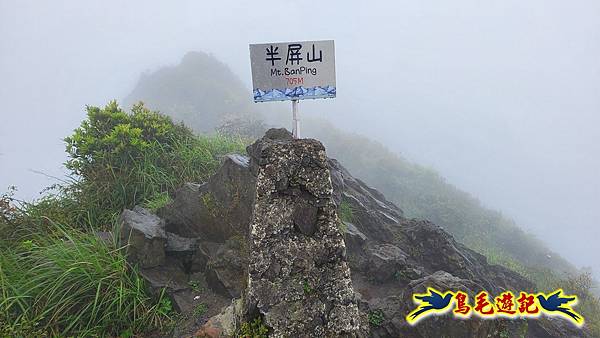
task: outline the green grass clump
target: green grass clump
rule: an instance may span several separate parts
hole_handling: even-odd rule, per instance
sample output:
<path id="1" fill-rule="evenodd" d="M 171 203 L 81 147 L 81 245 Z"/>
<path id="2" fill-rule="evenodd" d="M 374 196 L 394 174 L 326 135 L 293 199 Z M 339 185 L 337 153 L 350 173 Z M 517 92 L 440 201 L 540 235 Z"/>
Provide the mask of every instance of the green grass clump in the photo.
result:
<path id="1" fill-rule="evenodd" d="M 156 213 L 159 209 L 167 205 L 173 201 L 167 192 L 162 192 L 164 193 L 159 193 L 154 195 L 143 203 L 142 206 Z"/>
<path id="2" fill-rule="evenodd" d="M 350 223 L 354 222 L 355 220 L 354 210 L 349 202 L 345 200 L 342 200 L 339 206 L 337 211 L 338 217 L 338 228 L 342 234 L 345 234 L 348 230 L 347 222 Z"/>
<path id="3" fill-rule="evenodd" d="M 204 292 L 205 288 L 201 282 L 197 280 L 190 280 L 189 282 L 188 280 L 188 285 L 194 292 L 199 293 Z"/>
<path id="4" fill-rule="evenodd" d="M 344 200 L 342 200 L 338 208 L 338 215 L 341 221 L 346 222 L 353 222 L 355 218 L 353 209 L 351 205 L 348 201 Z"/>
<path id="5" fill-rule="evenodd" d="M 56 225 L 54 232 L 62 235 L 33 235 L 17 243 L 0 242 L 0 336 L 74 336 L 115 335 L 127 329 L 137 333 L 160 329 L 169 322 L 172 308 L 168 299 L 164 295 L 155 300 L 147 294 L 143 280 L 128 264 L 120 250 L 112 248 L 94 235 Z"/>
<path id="6" fill-rule="evenodd" d="M 312 293 L 314 291 L 312 287 L 310 286 L 309 282 L 305 280 L 303 283 L 303 290 L 304 294 L 308 295 Z"/>

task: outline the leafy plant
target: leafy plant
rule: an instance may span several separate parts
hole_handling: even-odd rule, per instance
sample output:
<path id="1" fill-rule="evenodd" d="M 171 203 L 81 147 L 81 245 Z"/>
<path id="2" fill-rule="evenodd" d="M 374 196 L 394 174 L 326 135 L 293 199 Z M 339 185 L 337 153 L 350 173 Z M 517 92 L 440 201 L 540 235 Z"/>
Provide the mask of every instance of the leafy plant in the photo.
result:
<path id="1" fill-rule="evenodd" d="M 143 206 L 148 209 L 154 212 L 156 212 L 161 208 L 167 205 L 173 201 L 167 192 L 160 192 L 162 193 L 157 193 L 152 196 L 143 203 Z"/>
<path id="2" fill-rule="evenodd" d="M 173 306 L 164 293 L 155 298 L 147 294 L 143 280 L 127 262 L 122 252 L 99 239 L 94 233 L 96 229 L 109 229 L 118 225 L 116 220 L 123 208 L 130 208 L 139 203 L 155 211 L 170 202 L 169 194 L 186 181 L 203 181 L 219 168 L 221 155 L 232 152 L 244 152 L 245 143 L 240 139 L 222 136 L 196 136 L 184 126 L 175 124 L 167 117 L 147 109 L 140 104 L 134 106 L 131 113 L 126 113 L 114 102 L 110 102 L 105 108 L 87 107 L 88 117 L 73 134 L 65 139 L 69 159 L 66 164 L 72 175 L 70 179 L 50 188 L 46 197 L 32 203 L 17 201 L 12 196 L 12 190 L 0 197 L 0 336 L 83 336 L 137 334 L 170 326 L 173 322 Z"/>
<path id="3" fill-rule="evenodd" d="M 380 309 L 375 309 L 377 310 L 373 310 L 368 313 L 368 319 L 369 323 L 373 326 L 381 326 L 385 319 L 383 311 Z"/>
<path id="4" fill-rule="evenodd" d="M 204 303 L 200 303 L 196 305 L 193 312 L 196 317 L 199 317 L 203 315 L 208 311 L 208 307 Z"/>
<path id="5" fill-rule="evenodd" d="M 338 220 L 337 227 L 338 225 L 338 229 L 343 236 L 348 230 L 348 227 L 346 223 L 344 221 L 340 220 Z"/>
<path id="6" fill-rule="evenodd" d="M 161 291 L 161 296 L 158 301 L 156 311 L 160 314 L 164 316 L 168 316 L 172 314 L 173 312 L 173 306 L 171 301 L 164 293 L 164 288 L 162 292 Z"/>
<path id="7" fill-rule="evenodd" d="M 348 231 L 348 227 L 346 223 L 351 223 L 355 221 L 354 211 L 350 203 L 346 200 L 342 200 L 339 206 L 337 211 L 338 217 L 338 228 L 343 235 Z"/>
<path id="8" fill-rule="evenodd" d="M 262 317 L 256 317 L 253 321 L 249 322 L 245 322 L 241 324 L 241 326 L 237 335 L 240 338 L 268 338 L 268 334 L 269 330 L 267 326 L 262 322 Z"/>
<path id="9" fill-rule="evenodd" d="M 354 222 L 355 218 L 354 213 L 354 211 L 351 205 L 348 201 L 344 200 L 342 200 L 338 208 L 338 215 L 340 219 L 341 220 L 345 222 Z"/>
<path id="10" fill-rule="evenodd" d="M 308 282 L 309 281 L 304 281 L 303 284 L 303 289 L 304 293 L 308 295 L 308 294 L 312 293 L 313 289 L 312 288 Z"/>
<path id="11" fill-rule="evenodd" d="M 203 292 L 204 288 L 204 286 L 202 286 L 201 282 L 196 280 L 192 280 L 188 281 L 188 284 L 192 290 L 193 291 L 197 293 Z"/>

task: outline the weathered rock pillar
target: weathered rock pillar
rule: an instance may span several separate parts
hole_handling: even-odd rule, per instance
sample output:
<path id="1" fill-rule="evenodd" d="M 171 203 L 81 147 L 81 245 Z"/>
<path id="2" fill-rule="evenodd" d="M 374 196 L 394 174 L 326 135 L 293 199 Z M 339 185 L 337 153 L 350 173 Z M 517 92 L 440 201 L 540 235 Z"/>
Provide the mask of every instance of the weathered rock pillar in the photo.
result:
<path id="1" fill-rule="evenodd" d="M 246 295 L 246 302 L 249 308 L 257 309 L 263 317 L 266 325 L 273 329 L 273 337 L 323 337 L 356 336 L 359 331 L 359 313 L 353 291 L 343 238 L 338 228 L 338 220 L 332 196 L 332 186 L 324 147 L 320 142 L 310 139 L 294 139 L 286 129 L 270 129 L 261 140 L 248 147 L 248 152 L 251 157 L 251 167 L 257 176 L 255 203 L 250 231 L 250 254 L 249 277 Z"/>

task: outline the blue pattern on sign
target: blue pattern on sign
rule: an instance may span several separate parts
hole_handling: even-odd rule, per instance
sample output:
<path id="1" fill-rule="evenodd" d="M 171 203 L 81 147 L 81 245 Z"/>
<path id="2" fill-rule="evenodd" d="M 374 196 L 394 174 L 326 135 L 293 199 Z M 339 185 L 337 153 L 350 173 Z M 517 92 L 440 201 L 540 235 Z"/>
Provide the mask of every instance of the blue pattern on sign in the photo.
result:
<path id="1" fill-rule="evenodd" d="M 307 88 L 300 86 L 299 87 L 279 89 L 272 89 L 268 91 L 264 91 L 256 88 L 253 92 L 255 102 L 276 101 L 280 101 L 298 99 L 332 98 L 336 96 L 336 87 L 330 86 L 322 87 L 318 86 Z"/>

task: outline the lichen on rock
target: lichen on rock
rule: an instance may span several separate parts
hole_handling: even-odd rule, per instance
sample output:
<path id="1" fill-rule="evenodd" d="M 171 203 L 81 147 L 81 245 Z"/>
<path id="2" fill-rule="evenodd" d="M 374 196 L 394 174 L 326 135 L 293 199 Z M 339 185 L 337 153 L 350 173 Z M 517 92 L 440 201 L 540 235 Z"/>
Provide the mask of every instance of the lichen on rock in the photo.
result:
<path id="1" fill-rule="evenodd" d="M 289 132 L 282 130 L 270 130 L 266 136 L 249 147 L 248 151 L 251 157 L 251 165 L 257 174 L 256 191 L 253 218 L 250 227 L 250 256 L 248 288 L 246 294 L 246 302 L 249 308 L 255 307 L 271 329 L 273 337 L 319 337 L 356 336 L 360 328 L 359 314 L 346 257 L 346 250 L 343 237 L 339 230 L 335 204 L 332 198 L 332 187 L 325 149 L 319 141 L 308 139 L 293 139 Z"/>

